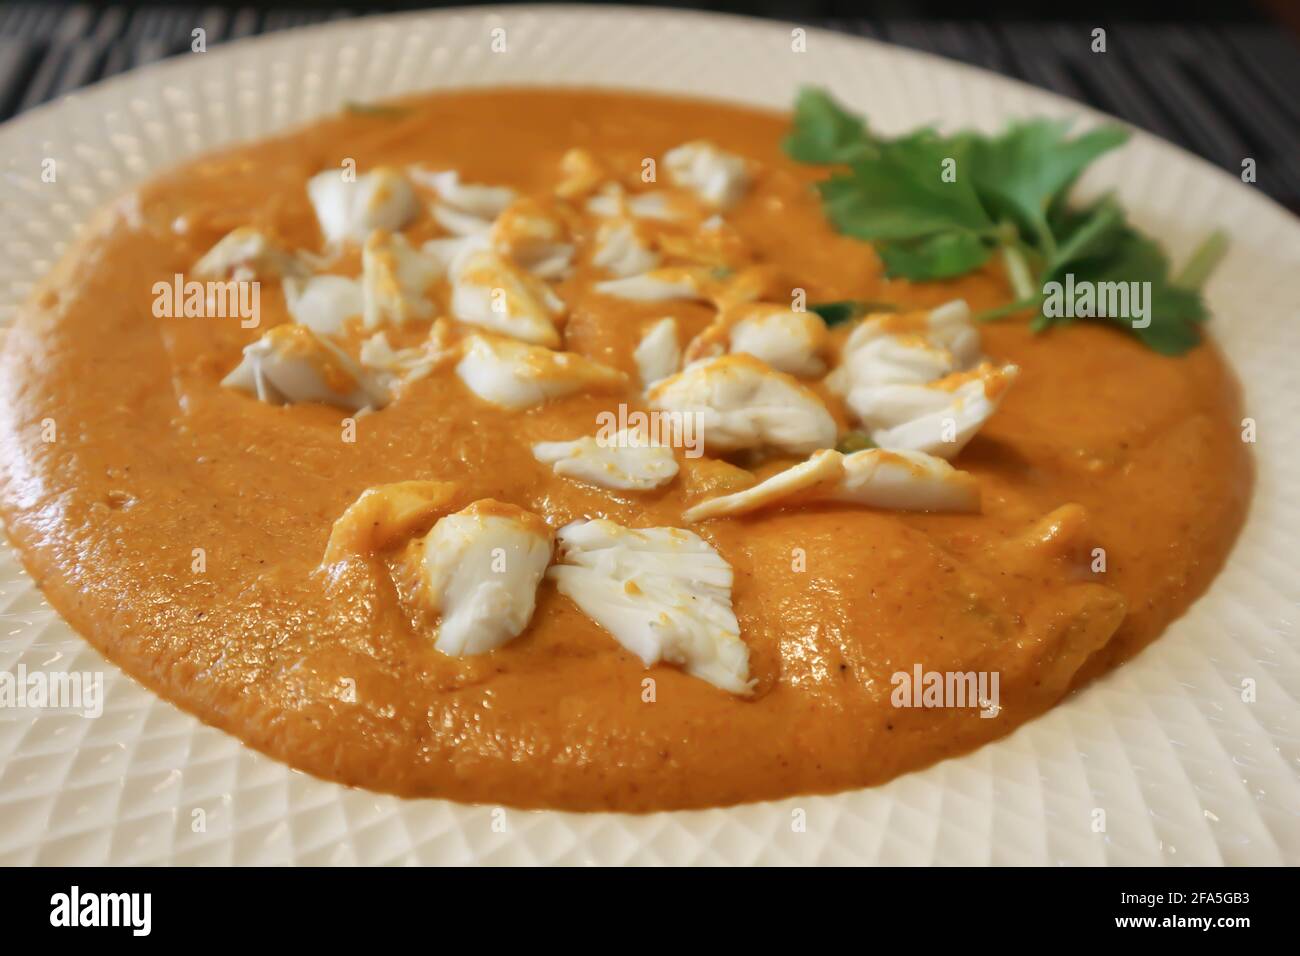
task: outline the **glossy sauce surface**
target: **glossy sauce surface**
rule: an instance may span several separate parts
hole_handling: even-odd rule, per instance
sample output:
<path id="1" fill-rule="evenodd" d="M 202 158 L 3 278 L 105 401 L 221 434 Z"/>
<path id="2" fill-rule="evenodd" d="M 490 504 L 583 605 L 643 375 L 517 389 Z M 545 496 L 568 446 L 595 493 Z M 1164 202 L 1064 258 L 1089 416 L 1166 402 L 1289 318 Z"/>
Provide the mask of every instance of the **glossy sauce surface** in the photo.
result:
<path id="1" fill-rule="evenodd" d="M 120 204 L 95 222 L 7 331 L 0 371 L 0 498 L 10 536 L 54 606 L 110 659 L 171 701 L 292 765 L 324 777 L 377 790 L 533 807 L 644 810 L 714 805 L 874 784 L 1002 735 L 1151 641 L 1206 587 L 1224 560 L 1243 518 L 1251 485 L 1235 380 L 1212 344 L 1166 359 L 1114 330 L 1083 323 L 1035 336 L 1015 320 L 983 327 L 984 353 L 1023 369 L 999 411 L 954 463 L 981 481 L 982 515 L 897 514 L 828 505 L 775 511 L 696 527 L 735 569 L 734 604 L 758 686 L 752 699 L 737 698 L 665 665 L 648 670 L 545 581 L 531 627 L 506 647 L 479 657 L 448 659 L 405 616 L 382 563 L 357 563 L 332 582 L 316 572 L 333 521 L 367 486 L 419 478 L 458 481 L 466 500 L 491 497 L 536 511 L 555 529 L 576 518 L 605 516 L 631 526 L 681 526 L 681 509 L 736 478 L 730 466 L 684 458 L 679 479 L 656 493 L 613 492 L 562 479 L 532 458 L 530 444 L 594 433 L 598 412 L 640 402 L 637 393 L 575 395 L 520 413 L 479 402 L 448 369 L 412 384 L 393 405 L 357 420 L 355 442 L 343 441 L 343 411 L 318 405 L 273 407 L 218 385 L 249 340 L 288 318 L 277 282 L 263 282 L 261 329 L 241 329 L 237 319 L 153 317 L 153 283 L 183 272 L 232 227 L 258 225 L 294 248 L 321 248 L 304 181 L 350 156 L 360 169 L 411 163 L 459 170 L 465 180 L 540 192 L 554 185 L 562 152 L 580 146 L 634 178 L 643 159 L 701 137 L 759 163 L 753 189 L 728 216 L 754 253 L 816 302 L 860 297 L 926 307 L 964 296 L 976 310 L 1008 300 L 997 272 L 923 286 L 883 279 L 870 247 L 831 231 L 809 186 L 819 174 L 781 156 L 785 117 L 699 101 L 573 91 L 487 91 L 412 100 L 405 116 L 341 116 L 280 139 L 204 158 L 141 189 L 136 210 Z M 558 288 L 570 309 L 564 347 L 635 374 L 632 352 L 643 330 L 664 314 L 676 317 L 686 338 L 706 327 L 714 310 L 702 304 L 620 302 L 590 291 L 598 273 L 584 264 Z M 987 720 L 974 709 L 895 708 L 890 675 L 920 666 L 927 671 L 999 671 L 1001 712 Z M 438 234 L 426 217 L 406 232 L 415 240 Z M 41 440 L 45 419 L 56 423 L 57 441 Z M 1105 573 L 1092 573 L 1096 547 L 1104 549 Z"/>

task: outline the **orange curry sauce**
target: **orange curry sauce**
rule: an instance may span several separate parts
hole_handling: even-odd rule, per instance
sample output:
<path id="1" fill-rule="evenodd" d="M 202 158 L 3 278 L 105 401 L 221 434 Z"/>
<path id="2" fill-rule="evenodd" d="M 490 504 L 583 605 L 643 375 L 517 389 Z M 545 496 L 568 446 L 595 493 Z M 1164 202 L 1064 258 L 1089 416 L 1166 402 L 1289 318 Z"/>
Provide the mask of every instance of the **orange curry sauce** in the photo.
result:
<path id="1" fill-rule="evenodd" d="M 923 285 L 884 279 L 872 249 L 829 228 L 810 185 L 821 173 L 782 156 L 786 116 L 699 101 L 617 93 L 498 90 L 411 98 L 406 115 L 338 116 L 275 140 L 204 157 L 140 189 L 138 219 L 108 210 L 33 295 L 6 336 L 0 368 L 0 501 L 10 537 L 51 604 L 114 663 L 172 702 L 285 762 L 319 776 L 379 791 L 533 807 L 642 811 L 715 805 L 872 785 L 1003 735 L 1149 643 L 1207 587 L 1233 543 L 1249 500 L 1252 468 L 1239 436 L 1239 387 L 1212 343 L 1170 359 L 1101 324 L 1081 323 L 1036 336 L 1019 320 L 982 327 L 984 353 L 1023 370 L 997 413 L 953 463 L 981 483 L 981 515 L 890 513 L 846 506 L 792 506 L 693 526 L 735 568 L 734 605 L 758 688 L 750 699 L 726 693 L 669 665 L 649 670 L 544 580 L 530 627 L 501 650 L 461 659 L 443 656 L 403 612 L 383 564 L 356 562 L 332 582 L 316 572 L 333 522 L 368 486 L 420 478 L 458 482 L 466 501 L 489 497 L 531 509 L 552 526 L 602 515 L 632 527 L 680 526 L 683 507 L 755 480 L 729 463 L 685 458 L 673 483 L 650 493 L 614 492 L 558 477 L 529 453 L 532 442 L 592 435 L 598 412 L 642 404 L 631 353 L 648 324 L 674 315 L 687 342 L 714 314 L 704 303 L 626 303 L 591 291 L 600 274 L 583 259 L 558 289 L 569 308 L 563 346 L 630 373 L 625 393 L 575 394 L 520 413 L 486 405 L 447 368 L 414 383 L 393 404 L 357 419 L 355 442 L 341 440 L 344 411 L 320 405 L 272 406 L 218 384 L 253 338 L 288 318 L 278 280 L 263 281 L 260 329 L 227 318 L 154 318 L 152 286 L 184 272 L 229 229 L 252 224 L 297 250 L 322 248 L 305 181 L 351 156 L 359 169 L 414 163 L 541 195 L 554 188 L 563 152 L 584 147 L 635 187 L 642 160 L 699 137 L 757 161 L 754 185 L 728 216 L 756 261 L 771 264 L 812 302 L 857 298 L 931 306 L 962 296 L 977 310 L 1009 300 L 1000 272 Z M 927 671 L 998 671 L 1001 712 L 989 720 L 973 709 L 895 708 L 891 675 L 919 664 Z M 405 232 L 415 242 L 439 235 L 427 212 Z M 1105 573 L 1091 572 L 1093 548 L 1105 549 Z M 43 421 L 55 423 L 57 440 L 43 441 Z M 336 270 L 357 275 L 355 255 Z"/>

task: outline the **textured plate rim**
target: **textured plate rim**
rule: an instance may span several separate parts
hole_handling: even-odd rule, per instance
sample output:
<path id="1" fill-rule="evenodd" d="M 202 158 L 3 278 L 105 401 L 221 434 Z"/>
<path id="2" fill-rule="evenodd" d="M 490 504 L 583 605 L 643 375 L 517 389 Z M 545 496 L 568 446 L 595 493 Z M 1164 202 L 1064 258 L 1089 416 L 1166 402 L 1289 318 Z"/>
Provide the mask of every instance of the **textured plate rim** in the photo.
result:
<path id="1" fill-rule="evenodd" d="M 405 23 L 461 18 L 482 22 L 528 16 L 545 19 L 580 17 L 586 20 L 619 20 L 626 17 L 655 20 L 659 24 L 695 23 L 701 26 L 767 32 L 775 36 L 799 25 L 741 16 L 637 7 L 592 7 L 577 5 L 559 5 L 554 7 L 537 6 L 453 8 L 433 11 L 417 11 L 351 20 L 336 21 L 242 39 L 225 44 L 204 55 L 208 62 L 234 62 L 251 51 L 318 42 L 338 32 L 395 30 Z M 853 37 L 806 26 L 809 36 L 845 49 L 852 47 L 878 54 L 886 50 L 892 56 L 927 64 L 929 69 L 971 78 L 972 82 L 1015 90 L 1020 98 L 1027 101 L 1036 109 L 1048 108 L 1082 117 L 1089 121 L 1114 119 L 1064 97 L 982 69 L 919 51 L 908 50 L 867 38 Z M 99 103 L 109 104 L 114 96 L 154 80 L 166 80 L 195 68 L 195 64 L 182 57 L 177 57 L 108 79 L 56 101 L 25 113 L 0 127 L 0 145 L 7 146 L 19 138 L 40 128 L 40 124 L 55 122 L 63 112 L 71 112 L 79 103 L 83 110 Z M 1275 219 L 1274 226 L 1288 226 L 1294 234 L 1300 235 L 1296 222 L 1284 208 L 1256 191 L 1251 190 L 1225 171 L 1202 159 L 1136 128 L 1134 138 L 1152 150 L 1172 157 L 1176 163 L 1196 169 L 1200 177 L 1215 172 L 1221 188 L 1231 185 L 1238 201 L 1255 207 L 1252 212 Z M 872 791 L 857 791 L 825 797 L 795 798 L 763 804 L 751 804 L 737 810 L 754 808 L 782 810 L 795 804 L 833 801 L 879 792 L 885 788 Z M 907 781 L 924 776 L 942 776 L 969 758 L 955 758 L 905 777 L 888 786 L 895 790 L 908 790 Z M 725 809 L 629 818 L 636 821 L 691 817 L 706 819 L 731 812 Z M 1278 465 L 1261 448 L 1257 448 L 1257 466 Z M 1256 497 L 1247 526 L 1255 525 L 1261 488 L 1257 483 Z M 1022 728 L 1009 737 L 980 749 L 976 754 L 994 748 L 1024 732 Z M 599 821 L 603 818 L 626 818 L 620 814 L 585 815 L 586 821 Z M 1076 706 L 1079 695 L 1060 704 L 1053 714 Z M 1296 844 L 1292 833 L 1285 849 L 1293 861 Z M 146 170 L 142 176 L 154 175 L 168 165 L 161 163 Z M 455 811 L 467 814 L 484 809 L 451 805 Z M 304 116 L 289 123 L 288 128 L 310 120 L 312 116 Z M 1284 726 L 1270 732 L 1275 737 L 1289 733 Z M 1240 541 L 1228 561 L 1230 567 L 1242 545 Z M 573 817 L 568 814 L 542 813 L 543 817 Z M 1256 386 L 1254 382 L 1243 382 L 1249 392 Z M 1224 577 L 1222 572 L 1212 589 L 1217 588 Z M 490 859 L 490 854 L 476 854 L 475 858 Z M 320 786 L 333 787 L 337 785 L 312 781 Z M 1045 715 L 1028 726 L 1040 723 L 1050 715 Z M 12 551 L 7 541 L 0 550 Z M 1171 631 L 1180 627 L 1180 621 L 1171 626 Z M 818 858 L 834 858 L 824 852 Z M 1156 643 L 1169 640 L 1167 634 Z M 1111 677 L 1125 673 L 1123 668 Z M 621 83 L 603 84 L 620 87 Z"/>

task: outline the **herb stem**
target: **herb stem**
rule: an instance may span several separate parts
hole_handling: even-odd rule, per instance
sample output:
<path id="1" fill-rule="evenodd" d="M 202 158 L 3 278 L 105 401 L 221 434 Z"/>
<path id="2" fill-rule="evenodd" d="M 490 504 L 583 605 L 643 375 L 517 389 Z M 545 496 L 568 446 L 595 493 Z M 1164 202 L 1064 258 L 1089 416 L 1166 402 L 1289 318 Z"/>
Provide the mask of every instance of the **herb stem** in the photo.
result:
<path id="1" fill-rule="evenodd" d="M 1043 297 L 1037 293 L 1028 297 L 1022 298 L 1002 306 L 984 310 L 975 314 L 972 319 L 977 322 L 982 322 L 996 320 L 1023 310 L 1036 307 L 1041 303 Z"/>
<path id="2" fill-rule="evenodd" d="M 1055 238 L 1050 229 L 1045 223 L 1035 224 L 1035 233 L 1039 242 L 1044 260 L 1049 262 L 1055 259 L 1058 251 Z"/>
<path id="3" fill-rule="evenodd" d="M 1025 300 L 1034 297 L 1038 294 L 1027 262 L 1022 251 L 1015 245 L 1009 243 L 1002 245 L 1001 249 L 1003 260 L 1011 286 L 1018 300 Z"/>
<path id="4" fill-rule="evenodd" d="M 1173 285 L 1192 290 L 1199 290 L 1226 253 L 1229 243 L 1226 234 L 1220 230 L 1216 230 L 1203 241 L 1172 280 Z"/>

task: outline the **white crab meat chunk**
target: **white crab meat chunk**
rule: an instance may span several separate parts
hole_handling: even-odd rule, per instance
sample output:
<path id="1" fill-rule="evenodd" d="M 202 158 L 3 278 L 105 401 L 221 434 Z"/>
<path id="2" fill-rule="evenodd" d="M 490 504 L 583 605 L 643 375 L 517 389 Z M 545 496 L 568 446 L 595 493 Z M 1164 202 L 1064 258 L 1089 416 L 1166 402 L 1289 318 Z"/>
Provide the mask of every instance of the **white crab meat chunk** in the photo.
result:
<path id="1" fill-rule="evenodd" d="M 510 187 L 463 183 L 457 170 L 450 170 L 434 172 L 415 166 L 408 168 L 408 173 L 414 181 L 433 190 L 444 203 L 461 211 L 485 220 L 491 221 L 503 212 L 518 196 Z"/>
<path id="2" fill-rule="evenodd" d="M 945 460 L 919 451 L 902 450 L 896 451 L 877 448 L 860 451 L 842 457 L 845 475 L 829 496 L 834 500 L 885 510 L 967 513 L 980 511 L 981 498 L 978 481 L 971 474 L 956 469 Z"/>
<path id="3" fill-rule="evenodd" d="M 287 308 L 294 321 L 309 328 L 318 335 L 335 336 L 341 333 L 348 318 L 361 316 L 365 308 L 362 284 L 354 279 L 336 275 L 317 275 L 302 279 L 286 278 L 283 287 Z"/>
<path id="4" fill-rule="evenodd" d="M 684 511 L 683 518 L 688 524 L 712 518 L 746 514 L 776 504 L 796 504 L 822 501 L 845 502 L 883 510 L 942 512 L 974 512 L 980 509 L 980 489 L 973 476 L 957 470 L 944 460 L 918 452 L 897 452 L 869 449 L 846 455 L 834 450 L 818 451 L 806 461 L 778 473 L 749 488 L 702 502 Z"/>
<path id="5" fill-rule="evenodd" d="M 708 141 L 694 141 L 679 146 L 665 154 L 663 162 L 674 185 L 691 191 L 708 206 L 718 209 L 728 209 L 741 199 L 748 188 L 750 177 L 746 161 L 741 157 L 724 151 Z"/>
<path id="6" fill-rule="evenodd" d="M 442 273 L 442 266 L 437 259 L 411 247 L 405 237 L 399 234 L 376 229 L 366 241 L 363 248 L 363 262 L 364 326 L 370 330 L 389 324 L 400 327 L 411 321 L 429 319 L 433 312 L 433 304 L 425 294 Z"/>
<path id="7" fill-rule="evenodd" d="M 923 384 L 941 377 L 956 369 L 957 365 L 949 351 L 930 345 L 924 339 L 881 336 L 862 343 L 851 349 L 845 348 L 843 365 L 827 379 L 833 390 L 846 394 L 856 388 L 872 388 L 887 384 Z"/>
<path id="8" fill-rule="evenodd" d="M 472 250 L 455 264 L 452 279 L 451 311 L 457 320 L 533 344 L 556 349 L 561 343 L 556 323 L 565 313 L 565 304 L 548 285 L 518 268 L 497 253 L 489 250 Z"/>
<path id="9" fill-rule="evenodd" d="M 625 207 L 628 214 L 637 218 L 669 222 L 679 221 L 690 217 L 693 212 L 689 205 L 678 201 L 676 197 L 662 191 L 652 191 L 631 196 L 626 199 Z"/>
<path id="10" fill-rule="evenodd" d="M 417 183 L 434 191 L 439 197 L 433 208 L 433 216 L 437 222 L 454 235 L 465 236 L 488 232 L 494 220 L 517 198 L 515 191 L 507 187 L 464 183 L 456 170 L 433 172 L 417 166 L 408 167 L 408 175 Z"/>
<path id="11" fill-rule="evenodd" d="M 625 278 L 648 272 L 656 268 L 660 262 L 660 256 L 639 233 L 634 222 L 628 219 L 610 219 L 601 223 L 597 231 L 592 264 L 619 278 Z"/>
<path id="12" fill-rule="evenodd" d="M 565 152 L 560 162 L 561 178 L 555 189 L 555 193 L 562 198 L 572 200 L 580 197 L 596 189 L 606 176 L 604 168 L 586 149 L 572 148 Z"/>
<path id="13" fill-rule="evenodd" d="M 375 486 L 365 490 L 333 524 L 322 563 L 325 567 L 355 556 L 365 556 L 397 546 L 430 525 L 435 517 L 447 511 L 458 488 L 454 483 L 428 480 L 412 480 Z"/>
<path id="14" fill-rule="evenodd" d="M 267 276 L 280 277 L 305 275 L 306 266 L 299 258 L 284 249 L 261 232 L 250 227 L 240 227 L 233 230 L 216 243 L 194 266 L 194 274 L 200 278 L 234 278 L 244 280 Z"/>
<path id="15" fill-rule="evenodd" d="M 622 372 L 575 353 L 559 352 L 496 336 L 473 335 L 464 340 L 462 357 L 455 367 L 456 374 L 471 391 L 484 400 L 507 409 L 518 410 L 540 405 L 552 399 L 581 391 L 598 391 L 622 388 L 626 385 L 626 377 Z"/>
<path id="16" fill-rule="evenodd" d="M 643 388 L 649 388 L 655 383 L 676 373 L 681 366 L 681 353 L 677 323 L 673 318 L 664 318 L 657 321 L 646 330 L 634 351 L 634 359 Z"/>
<path id="17" fill-rule="evenodd" d="M 818 396 L 790 376 L 776 371 L 750 355 L 727 355 L 696 363 L 653 387 L 646 397 L 653 408 L 696 417 L 706 450 L 713 454 L 750 449 L 771 448 L 791 454 L 805 454 L 834 445 L 837 433 L 836 423 Z"/>
<path id="18" fill-rule="evenodd" d="M 782 305 L 763 303 L 744 303 L 724 310 L 710 327 L 706 329 L 687 347 L 687 362 L 728 352 L 749 354 L 778 370 L 799 377 L 819 377 L 826 372 L 826 364 L 821 356 L 829 346 L 829 336 L 824 322 L 815 314 L 794 311 Z"/>
<path id="19" fill-rule="evenodd" d="M 447 205 L 435 203 L 432 209 L 432 215 L 435 221 L 444 229 L 454 237 L 465 237 L 486 236 L 491 230 L 492 222 L 461 211 Z"/>
<path id="20" fill-rule="evenodd" d="M 490 243 L 498 252 L 538 278 L 550 280 L 564 278 L 570 271 L 576 246 L 569 241 L 566 224 L 535 199 L 523 198 L 513 203 L 497 217 L 489 233 Z"/>
<path id="21" fill-rule="evenodd" d="M 698 210 L 688 197 L 658 190 L 628 195 L 620 184 L 610 183 L 588 199 L 584 207 L 587 213 L 601 219 L 633 218 L 667 222 L 678 222 L 698 217 Z"/>
<path id="22" fill-rule="evenodd" d="M 457 270 L 459 264 L 463 262 L 474 252 L 491 250 L 492 245 L 487 232 L 471 236 L 457 236 L 436 238 L 425 242 L 420 248 L 423 253 L 438 262 L 443 272 L 448 275 L 453 275 Z"/>
<path id="23" fill-rule="evenodd" d="M 805 312 L 797 312 L 782 306 L 766 306 L 755 304 L 730 328 L 730 352 L 751 354 L 778 370 L 799 377 L 817 377 L 825 373 L 827 366 L 819 354 L 826 348 L 828 337 L 825 323 L 816 315 Z"/>
<path id="24" fill-rule="evenodd" d="M 267 404 L 281 405 L 314 402 L 332 405 L 355 411 L 365 408 L 380 408 L 388 402 L 387 392 L 371 379 L 352 358 L 302 325 L 288 324 L 273 328 L 245 348 L 240 364 L 221 381 L 223 386 L 248 392 Z"/>
<path id="25" fill-rule="evenodd" d="M 732 608 L 733 569 L 708 543 L 690 531 L 674 528 L 629 529 L 606 519 L 572 523 L 558 532 L 560 559 L 547 573 L 559 590 L 648 668 L 662 661 L 680 666 L 691 675 L 739 696 L 751 693 L 755 682 L 749 676 L 749 651 Z"/>
<path id="26" fill-rule="evenodd" d="M 597 193 L 586 200 L 584 208 L 587 213 L 595 217 L 608 219 L 621 217 L 627 215 L 626 199 L 625 192 L 622 187 L 616 184 L 607 184 Z"/>
<path id="27" fill-rule="evenodd" d="M 755 485 L 737 492 L 705 500 L 687 509 L 683 514 L 683 520 L 692 523 L 712 518 L 745 514 L 781 501 L 812 500 L 820 490 L 824 495 L 844 477 L 843 456 L 833 449 L 817 451 L 806 461 L 778 473 Z"/>
<path id="28" fill-rule="evenodd" d="M 831 385 L 845 394 L 852 388 L 861 388 L 884 384 L 923 384 L 968 367 L 978 361 L 980 348 L 979 335 L 964 301 L 956 300 L 932 311 L 868 317 L 857 325 L 845 343 L 843 350 L 843 364 L 832 378 Z"/>
<path id="29" fill-rule="evenodd" d="M 677 475 L 678 465 L 670 449 L 652 442 L 645 433 L 636 429 L 625 428 L 609 436 L 585 436 L 575 440 L 537 443 L 532 446 L 534 457 L 540 462 L 551 465 L 557 475 L 609 489 L 636 491 L 652 490 L 670 482 Z"/>
<path id="30" fill-rule="evenodd" d="M 417 599 L 425 611 L 439 616 L 434 647 L 442 653 L 453 656 L 481 654 L 504 645 L 519 635 L 527 626 L 535 609 L 537 587 L 550 562 L 554 535 L 541 517 L 521 508 L 490 499 L 480 499 L 461 511 L 440 518 L 425 538 L 420 549 Z"/>
<path id="31" fill-rule="evenodd" d="M 349 241 L 363 242 L 374 229 L 399 230 L 412 220 L 418 212 L 416 196 L 409 182 L 399 171 L 390 167 L 379 167 L 368 173 L 358 176 L 343 169 L 321 171 L 308 181 L 307 188 L 322 233 L 329 245 L 337 245 Z"/>
<path id="32" fill-rule="evenodd" d="M 394 349 L 384 332 L 378 332 L 362 342 L 359 355 L 361 365 L 391 388 L 395 382 L 407 383 L 423 378 L 455 357 L 455 348 L 452 342 L 450 324 L 445 318 L 435 320 L 425 341 L 418 346 Z"/>
<path id="33" fill-rule="evenodd" d="M 997 367 L 985 362 L 973 370 L 955 373 L 926 385 L 899 384 L 852 389 L 846 401 L 869 429 L 873 441 L 883 449 L 918 451 L 946 459 L 955 457 L 994 413 L 1020 370 L 1014 364 Z"/>
<path id="34" fill-rule="evenodd" d="M 596 282 L 593 287 L 596 292 L 628 301 L 651 302 L 660 302 L 676 300 L 699 300 L 705 297 L 706 285 L 699 270 L 686 268 L 664 268 L 626 277 Z"/>
<path id="35" fill-rule="evenodd" d="M 417 347 L 394 349 L 384 332 L 377 332 L 362 342 L 359 355 L 361 366 L 388 380 L 401 379 L 409 375 L 413 377 L 423 377 L 433 370 L 433 362 L 424 350 Z"/>
<path id="36" fill-rule="evenodd" d="M 627 301 L 658 302 L 681 300 L 711 303 L 716 309 L 725 310 L 741 304 L 751 303 L 770 293 L 773 273 L 767 266 L 747 267 L 734 272 L 699 266 L 670 266 L 633 276 L 596 282 L 592 288 L 598 293 Z"/>

